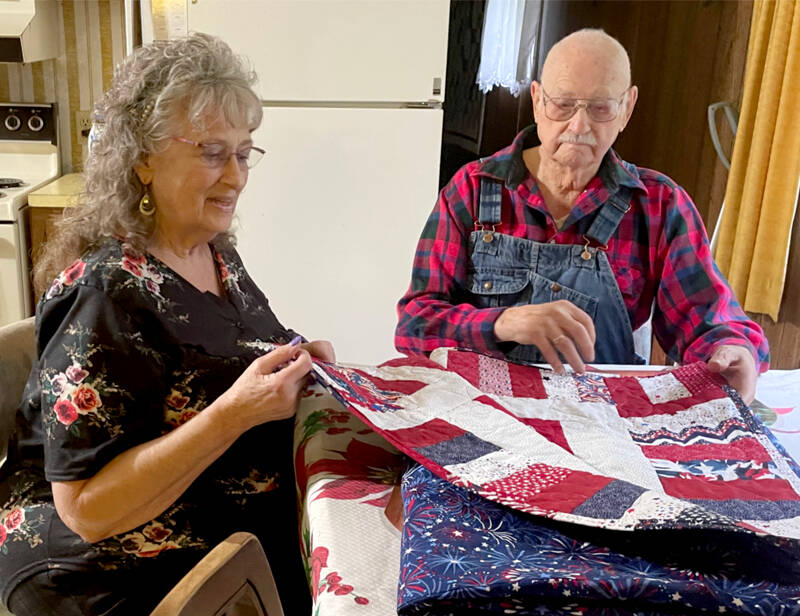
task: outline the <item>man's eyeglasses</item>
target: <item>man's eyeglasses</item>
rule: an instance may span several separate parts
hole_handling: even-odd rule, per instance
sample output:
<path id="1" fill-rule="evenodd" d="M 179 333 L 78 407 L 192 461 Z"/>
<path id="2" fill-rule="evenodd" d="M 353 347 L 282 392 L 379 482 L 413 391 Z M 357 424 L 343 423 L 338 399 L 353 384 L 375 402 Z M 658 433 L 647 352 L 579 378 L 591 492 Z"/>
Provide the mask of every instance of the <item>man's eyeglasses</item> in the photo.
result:
<path id="1" fill-rule="evenodd" d="M 608 98 L 585 99 L 562 97 L 549 97 L 542 87 L 545 114 L 548 119 L 555 121 L 567 121 L 576 113 L 579 108 L 583 107 L 591 120 L 599 122 L 605 122 L 612 121 L 618 116 L 623 99 L 629 88 L 624 91 L 618 99 Z"/>
<path id="2" fill-rule="evenodd" d="M 224 144 L 211 142 L 212 143 L 196 142 L 182 137 L 172 136 L 174 140 L 194 146 L 200 149 L 200 158 L 205 165 L 211 168 L 221 168 L 225 166 L 229 160 L 231 156 L 235 156 L 237 163 L 241 170 L 251 169 L 261 160 L 266 151 L 256 146 L 248 146 L 240 150 L 233 150 L 228 146 Z"/>

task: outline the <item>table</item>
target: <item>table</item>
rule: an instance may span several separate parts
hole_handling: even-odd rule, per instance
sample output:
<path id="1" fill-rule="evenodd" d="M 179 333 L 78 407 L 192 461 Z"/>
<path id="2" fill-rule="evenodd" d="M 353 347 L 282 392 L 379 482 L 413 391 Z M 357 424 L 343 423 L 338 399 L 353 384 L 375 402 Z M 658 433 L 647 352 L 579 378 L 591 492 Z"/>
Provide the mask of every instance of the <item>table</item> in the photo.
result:
<path id="1" fill-rule="evenodd" d="M 302 514 L 303 550 L 315 603 L 314 615 L 394 614 L 396 609 L 397 582 L 399 575 L 400 531 L 402 509 L 397 488 L 406 460 L 397 450 L 348 412 L 317 383 L 306 391 L 297 413 L 295 433 L 295 461 Z"/>

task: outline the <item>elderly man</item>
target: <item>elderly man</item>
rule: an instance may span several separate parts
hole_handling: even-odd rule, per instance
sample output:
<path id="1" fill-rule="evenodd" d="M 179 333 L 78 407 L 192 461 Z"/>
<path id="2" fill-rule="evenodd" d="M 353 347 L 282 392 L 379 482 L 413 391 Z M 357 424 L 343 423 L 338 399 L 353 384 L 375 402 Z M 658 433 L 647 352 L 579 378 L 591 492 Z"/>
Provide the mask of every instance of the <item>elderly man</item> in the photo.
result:
<path id="1" fill-rule="evenodd" d="M 701 219 L 688 194 L 665 175 L 622 161 L 610 147 L 632 115 L 639 91 L 630 82 L 630 60 L 620 43 L 600 30 L 580 30 L 560 40 L 547 54 L 540 81 L 531 85 L 535 125 L 520 133 L 511 145 L 488 158 L 465 165 L 445 187 L 423 231 L 415 256 L 410 288 L 398 304 L 399 322 L 394 343 L 400 352 L 425 354 L 440 346 L 459 346 L 517 361 L 550 363 L 557 372 L 563 370 L 562 359 L 578 372 L 585 371 L 584 361 L 627 364 L 643 362 L 634 352 L 633 331 L 649 319 L 652 307 L 654 335 L 671 358 L 682 362 L 707 361 L 710 369 L 725 376 L 748 403 L 754 397 L 757 374 L 768 368 L 768 344 L 759 326 L 747 318 L 714 263 Z"/>

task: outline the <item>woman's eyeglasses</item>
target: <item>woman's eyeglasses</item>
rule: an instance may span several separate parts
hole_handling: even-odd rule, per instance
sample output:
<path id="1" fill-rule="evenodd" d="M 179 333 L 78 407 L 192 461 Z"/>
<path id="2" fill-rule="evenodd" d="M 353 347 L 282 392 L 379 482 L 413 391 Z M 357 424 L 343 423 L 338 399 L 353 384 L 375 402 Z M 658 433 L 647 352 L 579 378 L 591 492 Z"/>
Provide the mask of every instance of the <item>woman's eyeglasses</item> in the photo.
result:
<path id="1" fill-rule="evenodd" d="M 235 156 L 237 164 L 242 170 L 251 169 L 260 161 L 266 152 L 261 148 L 254 146 L 248 146 L 239 150 L 234 150 L 225 144 L 210 142 L 212 143 L 197 142 L 178 136 L 171 136 L 174 140 L 194 146 L 200 149 L 200 158 L 205 165 L 211 168 L 221 168 L 225 166 L 229 160 L 231 156 Z"/>
<path id="2" fill-rule="evenodd" d="M 591 120 L 599 122 L 605 122 L 612 121 L 618 116 L 623 99 L 629 88 L 624 91 L 620 97 L 616 99 L 610 98 L 586 99 L 562 97 L 551 97 L 542 89 L 545 114 L 548 119 L 555 121 L 567 121 L 576 113 L 579 108 L 583 107 Z"/>

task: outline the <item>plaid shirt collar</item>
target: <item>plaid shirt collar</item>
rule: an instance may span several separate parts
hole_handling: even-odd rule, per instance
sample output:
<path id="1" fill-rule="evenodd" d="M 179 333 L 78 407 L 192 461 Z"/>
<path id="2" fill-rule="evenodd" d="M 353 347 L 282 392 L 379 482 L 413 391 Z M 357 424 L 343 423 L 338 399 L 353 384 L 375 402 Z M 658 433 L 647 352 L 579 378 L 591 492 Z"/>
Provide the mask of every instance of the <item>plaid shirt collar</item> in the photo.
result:
<path id="1" fill-rule="evenodd" d="M 515 190 L 525 179 L 529 174 L 521 153 L 526 149 L 540 145 L 535 124 L 532 124 L 519 133 L 515 138 L 511 145 L 499 151 L 490 157 L 483 160 L 477 175 L 490 177 L 504 182 L 509 190 Z M 604 189 L 610 195 L 615 194 L 620 186 L 626 186 L 646 192 L 646 188 L 640 179 L 636 167 L 622 160 L 613 149 L 609 149 L 602 160 L 597 176 Z"/>

